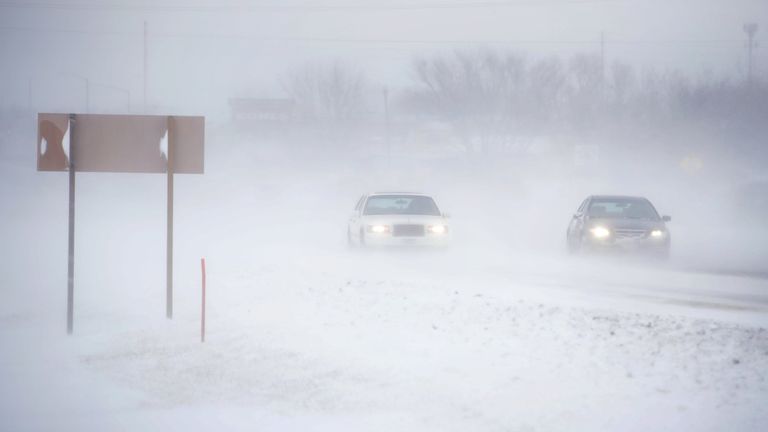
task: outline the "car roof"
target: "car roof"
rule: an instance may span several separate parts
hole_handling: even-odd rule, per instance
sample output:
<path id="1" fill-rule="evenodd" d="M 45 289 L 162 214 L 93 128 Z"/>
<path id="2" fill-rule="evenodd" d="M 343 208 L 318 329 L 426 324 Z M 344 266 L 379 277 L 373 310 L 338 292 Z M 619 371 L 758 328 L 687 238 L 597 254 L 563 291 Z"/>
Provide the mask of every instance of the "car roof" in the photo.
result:
<path id="1" fill-rule="evenodd" d="M 647 198 L 639 196 L 619 195 L 593 195 L 588 198 L 593 199 L 627 199 L 644 200 L 648 201 Z"/>
<path id="2" fill-rule="evenodd" d="M 429 196 L 429 195 L 422 193 L 414 192 L 392 191 L 389 191 L 385 192 L 373 192 L 368 194 L 368 196 L 387 195 L 402 195 L 423 196 Z"/>

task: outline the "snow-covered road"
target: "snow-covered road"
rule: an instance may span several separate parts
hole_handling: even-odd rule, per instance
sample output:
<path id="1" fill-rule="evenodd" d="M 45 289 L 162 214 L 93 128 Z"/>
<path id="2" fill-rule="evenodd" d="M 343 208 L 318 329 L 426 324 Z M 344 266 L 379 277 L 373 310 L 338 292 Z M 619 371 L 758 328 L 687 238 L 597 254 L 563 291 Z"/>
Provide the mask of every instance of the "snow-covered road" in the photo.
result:
<path id="1" fill-rule="evenodd" d="M 205 344 L 199 343 L 199 285 L 179 286 L 175 320 L 162 319 L 160 300 L 96 307 L 78 314 L 77 336 L 64 341 L 30 318 L 6 315 L 0 336 L 3 348 L 3 421 L 7 430 L 81 429 L 86 427 L 107 430 L 211 429 L 224 427 L 235 430 L 434 430 L 531 431 L 762 430 L 768 416 L 765 401 L 768 396 L 768 280 L 686 273 L 637 264 L 599 260 L 529 259 L 511 256 L 496 260 L 462 252 L 303 250 L 273 246 L 268 253 L 244 254 L 225 263 L 209 260 L 208 338 Z M 107 304 L 110 295 L 98 298 Z"/>

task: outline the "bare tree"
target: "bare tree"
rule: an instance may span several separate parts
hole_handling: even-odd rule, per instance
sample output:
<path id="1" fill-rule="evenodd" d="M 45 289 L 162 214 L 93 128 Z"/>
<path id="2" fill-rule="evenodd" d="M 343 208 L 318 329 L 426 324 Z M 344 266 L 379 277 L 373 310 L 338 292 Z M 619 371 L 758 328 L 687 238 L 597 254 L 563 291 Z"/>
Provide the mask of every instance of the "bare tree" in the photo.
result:
<path id="1" fill-rule="evenodd" d="M 620 107 L 626 104 L 634 85 L 635 77 L 633 70 L 630 65 L 618 62 L 614 62 L 611 67 L 610 82 L 612 101 L 615 107 Z"/>
<path id="2" fill-rule="evenodd" d="M 568 77 L 562 62 L 556 57 L 538 60 L 529 70 L 528 89 L 528 97 L 526 101 L 526 109 L 530 114 L 531 126 L 537 128 L 552 128 L 558 121 L 562 120 L 564 106 L 567 96 Z"/>
<path id="3" fill-rule="evenodd" d="M 295 100 L 300 117 L 307 122 L 327 124 L 337 126 L 347 124 L 361 114 L 364 108 L 364 94 L 365 80 L 362 72 L 338 61 L 327 64 L 307 64 L 289 73 L 287 79 L 283 84 L 285 89 Z"/>
<path id="4" fill-rule="evenodd" d="M 477 51 L 456 51 L 450 55 L 416 60 L 413 67 L 418 87 L 413 96 L 424 101 L 418 105 L 431 107 L 432 111 L 453 124 L 465 138 L 475 137 L 480 139 L 482 152 L 486 150 L 488 142 L 495 135 L 502 134 L 509 130 L 518 119 L 518 115 L 522 112 L 520 104 L 524 93 L 524 84 L 526 76 L 525 59 L 512 53 L 500 54 L 484 50 Z"/>
<path id="5" fill-rule="evenodd" d="M 577 130 L 584 132 L 594 130 L 597 119 L 600 115 L 600 109 L 603 98 L 602 87 L 602 64 L 600 56 L 591 54 L 578 54 L 571 58 L 569 63 L 570 91 L 569 100 L 571 111 L 569 116 Z"/>
<path id="6" fill-rule="evenodd" d="M 420 114 L 427 112 L 453 124 L 458 136 L 469 142 L 480 142 L 479 150 L 489 149 L 496 138 L 507 140 L 526 134 L 560 134 L 571 128 L 586 139 L 612 143 L 616 146 L 636 146 L 640 148 L 663 148 L 670 151 L 699 146 L 708 141 L 713 145 L 724 142 L 765 160 L 768 156 L 764 142 L 768 122 L 762 121 L 768 112 L 768 87 L 756 79 L 751 86 L 732 82 L 725 78 L 694 81 L 678 72 L 646 70 L 640 73 L 627 64 L 613 63 L 604 77 L 600 56 L 589 54 L 574 55 L 564 63 L 558 58 L 541 59 L 528 65 L 521 56 L 510 53 L 477 50 L 450 53 L 416 60 L 413 65 L 414 81 L 410 101 Z"/>

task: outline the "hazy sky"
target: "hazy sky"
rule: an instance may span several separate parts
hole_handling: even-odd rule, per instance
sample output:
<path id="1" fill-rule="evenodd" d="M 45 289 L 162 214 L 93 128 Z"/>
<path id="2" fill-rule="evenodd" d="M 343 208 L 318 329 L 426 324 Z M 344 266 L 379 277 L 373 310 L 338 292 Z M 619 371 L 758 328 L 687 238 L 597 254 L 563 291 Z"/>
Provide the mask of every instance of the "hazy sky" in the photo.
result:
<path id="1" fill-rule="evenodd" d="M 32 105 L 41 110 L 85 110 L 85 77 L 91 82 L 88 98 L 90 111 L 138 111 L 142 107 L 143 45 L 143 22 L 148 23 L 148 104 L 194 112 L 222 109 L 228 96 L 281 96 L 280 76 L 302 62 L 338 58 L 359 66 L 373 82 L 398 86 L 408 82 L 409 63 L 415 55 L 479 46 L 517 50 L 531 58 L 580 52 L 600 52 L 600 33 L 605 32 L 607 61 L 621 60 L 643 68 L 678 69 L 697 77 L 708 74 L 742 76 L 745 68 L 745 37 L 742 24 L 751 20 L 763 25 L 756 38 L 761 41 L 768 28 L 768 0 L 760 0 L 416 0 L 303 0 L 246 2 L 160 0 L 156 2 L 43 0 L 39 1 L 0 1 L 0 50 L 3 60 L 1 93 L 4 105 Z M 757 51 L 759 73 L 766 74 L 767 64 Z"/>

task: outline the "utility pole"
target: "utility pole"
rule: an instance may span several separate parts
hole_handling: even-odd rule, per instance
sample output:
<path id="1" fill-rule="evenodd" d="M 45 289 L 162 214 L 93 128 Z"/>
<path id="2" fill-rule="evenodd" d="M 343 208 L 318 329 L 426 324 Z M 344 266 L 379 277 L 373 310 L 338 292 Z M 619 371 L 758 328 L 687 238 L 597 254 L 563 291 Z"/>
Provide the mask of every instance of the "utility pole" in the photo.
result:
<path id="1" fill-rule="evenodd" d="M 86 113 L 90 113 L 90 82 L 89 78 L 85 77 L 86 89 Z"/>
<path id="2" fill-rule="evenodd" d="M 747 44 L 747 84 L 751 86 L 752 85 L 753 69 L 753 52 L 757 45 L 756 41 L 754 40 L 758 27 L 757 23 L 744 23 L 743 29 L 746 34 L 748 39 Z"/>
<path id="3" fill-rule="evenodd" d="M 143 110 L 145 115 L 147 110 L 147 34 L 148 32 L 147 27 L 147 23 L 148 22 L 144 21 L 143 32 Z"/>
<path id="4" fill-rule="evenodd" d="M 600 41 L 600 59 L 601 77 L 601 81 L 604 86 L 605 80 L 605 31 L 601 32 Z"/>
<path id="5" fill-rule="evenodd" d="M 607 103 L 606 78 L 606 49 L 605 32 L 601 30 L 600 37 L 600 46 L 599 69 L 600 67 L 599 76 L 599 85 L 597 91 L 597 101 L 602 116 L 605 112 Z"/>
<path id="6" fill-rule="evenodd" d="M 387 161 L 388 167 L 391 166 L 391 152 L 390 129 L 389 102 L 388 100 L 389 92 L 387 86 L 385 86 L 383 90 L 385 118 L 385 139 L 387 150 Z"/>
<path id="7" fill-rule="evenodd" d="M 31 115 L 32 120 L 35 128 L 37 127 L 37 116 L 34 115 L 32 97 L 32 78 L 28 76 L 27 81 L 28 86 L 27 91 L 27 97 L 28 101 L 27 108 L 28 106 L 28 111 Z"/>
<path id="8" fill-rule="evenodd" d="M 606 91 L 605 92 L 606 85 L 606 70 L 605 66 L 606 60 L 605 37 L 605 32 L 601 30 L 600 39 L 600 100 L 604 102 Z"/>

